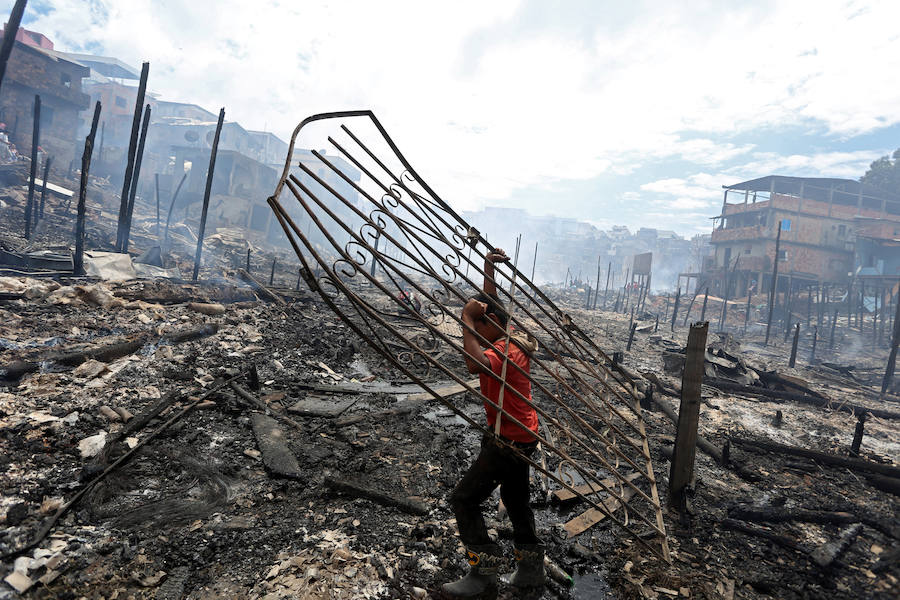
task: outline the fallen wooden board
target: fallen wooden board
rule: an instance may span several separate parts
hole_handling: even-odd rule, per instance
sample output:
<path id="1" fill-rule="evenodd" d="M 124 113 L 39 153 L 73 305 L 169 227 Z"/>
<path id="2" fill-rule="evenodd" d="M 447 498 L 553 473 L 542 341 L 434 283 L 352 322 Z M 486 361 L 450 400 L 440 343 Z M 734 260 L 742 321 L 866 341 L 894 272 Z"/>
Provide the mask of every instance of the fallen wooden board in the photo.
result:
<path id="1" fill-rule="evenodd" d="M 72 198 L 74 195 L 74 191 L 62 187 L 48 182 L 46 186 L 47 191 L 65 199 Z M 36 191 L 40 190 L 44 186 L 44 182 L 42 179 L 35 177 L 35 187 Z"/>
<path id="2" fill-rule="evenodd" d="M 424 515 L 428 513 L 428 507 L 420 502 L 409 498 L 398 496 L 393 496 L 366 486 L 353 482 L 333 477 L 325 477 L 324 483 L 329 488 L 337 492 L 371 500 L 382 505 L 395 507 L 405 512 L 416 515 Z"/>
<path id="3" fill-rule="evenodd" d="M 783 455 L 797 456 L 814 460 L 829 465 L 847 468 L 854 471 L 861 471 L 875 473 L 894 478 L 900 478 L 900 467 L 878 463 L 869 460 L 849 458 L 814 450 L 786 445 L 770 441 L 757 440 L 736 437 L 732 438 L 732 442 L 745 446 Z"/>
<path id="4" fill-rule="evenodd" d="M 454 383 L 446 384 L 431 388 L 440 396 L 446 398 L 468 391 L 462 384 Z M 433 399 L 433 395 L 427 391 L 409 395 L 406 401 L 411 402 L 427 401 Z M 469 386 L 477 389 L 480 380 L 477 378 L 466 382 Z"/>
<path id="5" fill-rule="evenodd" d="M 328 400 L 317 397 L 308 397 L 300 400 L 287 409 L 289 412 L 296 413 L 304 416 L 333 418 L 338 416 L 356 402 L 357 398 L 347 398 L 332 400 Z"/>
<path id="6" fill-rule="evenodd" d="M 559 501 L 564 502 L 572 499 L 580 495 L 585 496 L 595 493 L 605 491 L 601 484 L 608 488 L 617 483 L 619 479 L 610 477 L 598 483 L 591 483 L 575 486 L 574 492 L 564 488 L 553 491 L 553 496 Z"/>
<path id="7" fill-rule="evenodd" d="M 567 532 L 569 538 L 575 537 L 600 522 L 607 517 L 607 514 L 597 508 L 591 507 L 583 513 L 577 516 L 565 523 L 564 528 Z M 619 507 L 621 501 L 617 498 L 611 497 L 600 503 L 607 511 L 611 513 Z M 624 502 L 628 502 L 635 492 L 632 488 L 625 488 L 623 494 Z M 631 482 L 641 474 L 633 473 L 625 477 Z"/>
<path id="8" fill-rule="evenodd" d="M 286 444 L 284 434 L 275 419 L 264 414 L 254 413 L 251 417 L 253 431 L 266 468 L 274 474 L 291 478 L 299 478 L 301 474 L 299 465 L 295 457 Z"/>

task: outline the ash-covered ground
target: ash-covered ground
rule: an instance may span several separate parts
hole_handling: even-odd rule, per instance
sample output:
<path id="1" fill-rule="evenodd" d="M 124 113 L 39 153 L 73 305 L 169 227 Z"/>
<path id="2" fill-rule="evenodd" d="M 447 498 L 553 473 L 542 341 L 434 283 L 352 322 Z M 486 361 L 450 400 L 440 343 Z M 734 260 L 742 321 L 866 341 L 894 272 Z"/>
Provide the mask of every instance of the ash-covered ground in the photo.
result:
<path id="1" fill-rule="evenodd" d="M 311 291 L 295 288 L 296 272 L 282 253 L 272 288 L 283 304 L 245 284 L 237 274 L 247 251 L 224 230 L 199 283 L 157 277 L 116 282 L 62 275 L 34 277 L 9 273 L 0 282 L 0 361 L 6 377 L 0 396 L 0 542 L 0 598 L 60 598 L 437 598 L 440 584 L 464 573 L 464 560 L 446 498 L 478 450 L 479 434 L 438 403 L 417 399 L 415 386 L 354 334 Z M 861 406 L 881 413 L 867 417 L 859 459 L 896 469 L 900 447 L 897 395 L 877 393 L 887 351 L 848 329 L 831 350 L 821 344 L 816 361 L 809 361 L 806 340 L 796 369 L 787 368 L 790 343 L 762 345 L 758 326 L 741 340 L 711 335 L 706 378 L 750 387 L 739 392 L 704 385 L 699 434 L 716 447 L 731 449 L 728 467 L 697 449 L 692 515 L 664 513 L 673 563 L 666 564 L 605 520 L 570 539 L 561 525 L 587 508 L 583 503 L 550 502 L 534 477 L 532 499 L 551 562 L 574 577 L 573 588 L 552 577 L 541 598 L 896 598 L 899 583 L 896 477 L 763 450 L 740 441 L 770 441 L 847 458 Z M 676 356 L 686 347 L 687 327 L 654 323 L 666 300 L 652 296 L 622 365 L 643 393 L 677 411 L 681 380 Z M 547 289 L 610 355 L 626 348 L 629 316 L 607 310 L 583 311 L 579 292 Z M 28 245 L 7 225 L 1 241 L 8 251 L 67 246 L 71 217 L 61 202 L 51 201 L 47 219 Z M 645 413 L 659 495 L 665 499 L 675 426 L 652 400 Z M 485 507 L 492 533 L 511 551 L 511 529 L 493 497 Z M 9 554 L 29 543 L 50 519 L 98 476 L 103 479 L 67 510 L 34 547 L 14 557 Z M 99 210 L 87 231 L 98 249 L 109 243 L 111 222 Z M 848 547 L 824 567 L 817 562 L 823 547 L 847 533 Z M 9 190 L 0 222 L 19 223 L 21 193 Z M 273 255 L 255 248 L 251 272 L 265 282 Z M 152 244 L 153 222 L 137 219 L 135 246 Z M 175 250 L 167 263 L 187 271 L 189 253 Z M 785 392 L 825 400 L 824 406 L 786 399 Z M 472 418 L 483 419 L 483 408 L 471 398 L 464 406 Z M 442 360 L 464 374 L 462 358 L 449 353 Z M 182 224 L 174 235 L 189 248 L 190 226 Z M 366 493 L 343 490 L 335 482 L 360 486 Z M 733 330 L 742 324 L 742 314 L 731 314 Z M 448 383 L 425 374 L 436 386 Z"/>

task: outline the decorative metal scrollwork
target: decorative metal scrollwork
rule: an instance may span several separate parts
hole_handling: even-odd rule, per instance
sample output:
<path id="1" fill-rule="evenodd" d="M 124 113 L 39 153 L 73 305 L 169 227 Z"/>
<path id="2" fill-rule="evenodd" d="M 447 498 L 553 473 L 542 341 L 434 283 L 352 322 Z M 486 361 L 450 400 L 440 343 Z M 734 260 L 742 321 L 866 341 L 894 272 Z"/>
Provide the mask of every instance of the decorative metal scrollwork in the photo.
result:
<path id="1" fill-rule="evenodd" d="M 320 266 L 323 276 L 305 279 L 345 324 L 398 369 L 475 428 L 488 432 L 485 422 L 470 417 L 453 400 L 440 395 L 426 378 L 437 377 L 453 380 L 474 396 L 497 409 L 500 417 L 518 427 L 526 427 L 501 406 L 483 395 L 462 369 L 461 306 L 482 288 L 484 257 L 494 249 L 476 228 L 463 220 L 414 170 L 370 110 L 315 115 L 302 121 L 294 131 L 282 176 L 268 201 L 307 274 Z M 502 384 L 505 394 L 535 408 L 544 427 L 537 436 L 548 460 L 526 460 L 534 468 L 603 513 L 657 555 L 668 561 L 668 545 L 643 421 L 631 381 L 572 317 L 555 305 L 545 293 L 513 265 L 499 265 L 492 280 L 511 317 L 507 340 L 518 344 L 512 330 L 538 343 L 527 370 L 509 360 L 509 370 L 531 381 L 533 397 L 527 399 L 495 373 L 487 374 Z M 308 125 L 318 122 L 317 130 L 327 129 L 328 151 L 310 152 L 321 164 L 312 169 L 307 158 L 297 165 L 293 158 L 295 144 Z M 631 528 L 636 524 L 656 532 L 659 544 L 653 545 Z M 630 495 L 632 500 L 605 504 L 595 491 L 620 500 Z M 591 492 L 580 486 L 580 482 L 590 484 Z"/>

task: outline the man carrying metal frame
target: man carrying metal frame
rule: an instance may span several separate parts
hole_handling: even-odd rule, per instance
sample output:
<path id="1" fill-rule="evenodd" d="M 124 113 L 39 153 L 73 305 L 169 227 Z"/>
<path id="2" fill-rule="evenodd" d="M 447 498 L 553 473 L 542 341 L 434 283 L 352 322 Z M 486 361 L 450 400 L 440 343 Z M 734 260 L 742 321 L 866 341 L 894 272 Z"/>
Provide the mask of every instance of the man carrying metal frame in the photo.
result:
<path id="1" fill-rule="evenodd" d="M 483 292 L 467 302 L 462 312 L 464 357 L 469 373 L 479 373 L 481 392 L 522 425 L 506 419 L 490 404 L 484 403 L 488 424 L 495 432 L 483 434 L 479 455 L 451 494 L 450 502 L 456 517 L 461 539 L 466 548 L 470 570 L 463 579 L 441 586 L 444 598 L 497 598 L 498 569 L 504 564 L 500 547 L 489 537 L 480 506 L 499 485 L 501 496 L 513 527 L 517 567 L 509 583 L 518 588 L 532 588 L 544 585 L 544 549 L 536 533 L 534 517 L 529 504 L 529 466 L 522 456 L 531 456 L 537 447 L 538 415 L 518 395 L 531 401 L 530 357 L 537 345 L 534 339 L 508 332 L 508 314 L 497 296 L 493 265 L 510 260 L 503 250 L 496 249 L 485 256 Z M 501 377 L 499 382 L 489 372 Z M 506 390 L 507 386 L 519 393 Z"/>

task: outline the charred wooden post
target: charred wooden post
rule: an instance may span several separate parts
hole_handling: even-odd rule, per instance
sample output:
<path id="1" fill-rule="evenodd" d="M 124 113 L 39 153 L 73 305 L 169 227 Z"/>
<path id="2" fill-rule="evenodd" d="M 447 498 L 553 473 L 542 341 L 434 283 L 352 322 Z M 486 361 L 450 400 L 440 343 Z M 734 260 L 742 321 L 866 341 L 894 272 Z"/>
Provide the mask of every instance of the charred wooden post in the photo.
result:
<path id="1" fill-rule="evenodd" d="M 800 324 L 796 323 L 794 330 L 794 334 L 792 344 L 791 352 L 789 362 L 789 367 L 794 368 L 796 364 L 796 359 L 798 347 L 800 330 Z"/>
<path id="2" fill-rule="evenodd" d="M 864 327 L 864 311 L 865 289 L 865 281 L 861 279 L 860 284 L 860 292 L 859 301 L 857 305 L 857 326 L 860 332 L 863 333 Z"/>
<path id="3" fill-rule="evenodd" d="M 709 286 L 707 285 L 704 296 L 704 300 L 702 305 L 700 322 L 705 322 L 705 315 L 708 302 L 709 292 Z"/>
<path id="4" fill-rule="evenodd" d="M 835 337 L 836 326 L 838 314 L 839 310 L 835 309 L 832 320 L 830 336 L 829 341 L 829 349 L 833 349 L 834 345 Z"/>
<path id="5" fill-rule="evenodd" d="M 83 259 L 85 231 L 86 199 L 86 193 L 94 139 L 101 110 L 101 104 L 98 100 L 95 105 L 90 134 L 86 137 L 82 160 L 82 164 L 77 211 L 75 241 L 75 254 L 73 260 L 73 271 L 76 276 L 84 275 Z"/>
<path id="6" fill-rule="evenodd" d="M 824 313 L 825 308 L 824 303 L 827 286 L 820 281 L 818 285 L 816 303 L 817 321 L 817 325 L 819 328 L 823 327 Z"/>
<path id="7" fill-rule="evenodd" d="M 608 269 L 606 281 L 606 288 L 604 294 L 603 309 L 605 310 L 607 306 L 608 298 L 609 287 L 610 283 L 611 267 L 612 263 L 611 264 L 611 260 L 608 265 Z M 532 281 L 534 280 L 532 274 Z"/>
<path id="8" fill-rule="evenodd" d="M 773 263 L 773 272 L 769 297 L 769 302 L 767 323 L 765 341 L 764 345 L 767 346 L 769 341 L 777 288 L 778 274 L 778 265 L 780 249 L 780 244 L 782 228 L 782 221 L 779 221 L 776 239 L 775 253 Z"/>
<path id="9" fill-rule="evenodd" d="M 751 303 L 753 292 L 752 287 L 748 287 L 748 294 L 745 315 L 743 331 L 746 336 L 746 334 L 748 329 L 750 317 Z"/>
<path id="10" fill-rule="evenodd" d="M 627 344 L 626 351 L 630 351 L 632 346 L 634 336 L 636 331 L 637 323 L 632 323 L 629 329 L 629 335 Z M 632 313 L 633 315 L 633 308 Z"/>
<path id="11" fill-rule="evenodd" d="M 673 309 L 672 315 L 671 326 L 670 330 L 674 332 L 674 328 L 676 323 L 679 305 L 680 297 L 680 287 L 676 290 L 676 295 L 674 300 Z"/>
<path id="12" fill-rule="evenodd" d="M 220 111 L 212 145 L 202 208 L 200 224 L 198 232 L 198 240 L 192 278 L 195 282 L 198 278 L 202 251 L 202 245 L 205 231 L 209 202 L 213 180 L 217 150 L 224 119 L 225 111 L 224 106 Z"/>
<path id="13" fill-rule="evenodd" d="M 898 350 L 898 346 L 900 346 L 900 300 L 896 304 L 896 313 L 894 317 L 892 343 L 886 369 L 882 384 L 881 393 L 882 395 L 886 393 L 890 386 L 892 381 L 895 369 Z"/>
<path id="14" fill-rule="evenodd" d="M 864 426 L 868 413 L 864 412 L 858 416 L 858 420 L 855 429 L 853 440 L 851 445 L 850 454 L 853 457 L 859 457 L 861 444 L 864 433 Z"/>
<path id="15" fill-rule="evenodd" d="M 601 263 L 602 255 L 598 255 L 597 274 L 596 280 L 596 284 L 594 288 L 594 293 L 593 304 L 589 303 L 589 304 L 586 308 L 590 310 L 591 309 L 596 307 L 597 299 L 598 294 L 599 296 L 599 282 L 601 274 Z M 589 297 L 590 300 L 590 294 Z"/>
<path id="16" fill-rule="evenodd" d="M 811 287 L 807 286 L 807 321 L 806 325 L 808 329 L 811 325 L 812 311 L 812 294 Z"/>
<path id="17" fill-rule="evenodd" d="M 2 83 L 4 77 L 6 68 L 24 12 L 28 0 L 16 0 L 6 24 L 5 31 L 0 49 L 0 87 Z"/>
<path id="18" fill-rule="evenodd" d="M 302 277 L 303 269 L 302 265 L 298 270 L 298 277 L 297 282 L 295 288 L 296 292 L 300 290 L 300 284 Z"/>
<path id="19" fill-rule="evenodd" d="M 654 333 L 656 333 L 658 331 L 659 321 L 659 315 L 657 312 L 656 316 L 654 329 Z"/>
<path id="20" fill-rule="evenodd" d="M 123 234 L 121 248 L 120 252 L 127 253 L 128 251 L 133 214 L 143 155 L 147 132 L 149 125 L 151 113 L 151 106 L 147 104 L 144 114 L 136 157 L 133 172 L 125 221 L 123 225 Z"/>
<path id="21" fill-rule="evenodd" d="M 695 290 L 695 292 L 689 304 L 688 308 L 685 313 L 683 321 L 683 326 L 686 326 L 692 310 L 694 304 L 700 292 L 700 285 Z"/>
<path id="22" fill-rule="evenodd" d="M 734 277 L 734 273 L 740 260 L 740 256 L 737 256 L 730 272 L 726 272 L 723 300 L 723 305 L 720 319 L 719 330 L 724 332 L 727 315 L 728 302 L 730 295 L 730 285 Z"/>
<path id="23" fill-rule="evenodd" d="M 157 172 L 154 177 L 155 181 L 155 192 L 156 214 L 156 236 L 158 242 L 161 231 L 160 214 L 160 207 L 159 184 L 159 175 Z"/>
<path id="24" fill-rule="evenodd" d="M 163 238 L 163 247 L 167 247 L 169 227 L 173 210 L 180 191 L 190 172 L 188 171 L 183 173 L 182 177 L 174 192 L 170 201 L 170 205 L 167 212 L 167 217 L 164 235 Z"/>
<path id="25" fill-rule="evenodd" d="M 840 535 L 837 539 L 827 542 L 814 550 L 810 554 L 812 561 L 822 568 L 827 568 L 832 565 L 855 539 L 859 534 L 862 529 L 862 523 L 854 523 L 842 531 Z"/>
<path id="26" fill-rule="evenodd" d="M 246 262 L 245 270 L 249 273 L 251 272 L 250 268 L 251 248 L 248 247 L 247 251 Z"/>
<path id="27" fill-rule="evenodd" d="M 815 357 L 817 342 L 817 338 L 818 326 L 814 324 L 813 329 L 813 336 L 810 356 L 809 361 L 811 364 L 815 362 Z"/>
<path id="28" fill-rule="evenodd" d="M 853 280 L 852 277 L 848 284 L 846 297 L 847 307 L 847 328 L 848 330 L 852 327 L 853 304 L 852 298 L 853 292 Z"/>
<path id="29" fill-rule="evenodd" d="M 103 151 L 105 132 L 105 120 L 101 124 L 101 128 L 100 143 L 98 149 L 98 160 L 102 165 L 103 159 Z"/>
<path id="30" fill-rule="evenodd" d="M 27 199 L 25 215 L 25 238 L 30 239 L 32 231 L 32 215 L 37 216 L 34 210 L 34 193 L 37 165 L 37 155 L 39 142 L 40 124 L 41 100 L 39 95 L 35 95 L 33 109 L 33 126 L 30 173 Z"/>
<path id="31" fill-rule="evenodd" d="M 122 253 L 123 229 L 127 214 L 129 193 L 133 174 L 135 156 L 137 148 L 138 137 L 149 72 L 149 62 L 143 62 L 136 100 L 127 156 L 126 167 L 120 199 L 116 245 L 116 250 Z"/>
<path id="32" fill-rule="evenodd" d="M 794 301 L 795 297 L 793 283 L 793 275 L 790 275 L 788 279 L 788 289 L 785 295 L 785 307 L 786 307 L 784 323 L 785 341 L 789 335 L 792 323 Z"/>
<path id="33" fill-rule="evenodd" d="M 277 259 L 273 258 L 270 274 L 269 281 L 270 288 L 273 284 L 276 265 Z"/>
<path id="34" fill-rule="evenodd" d="M 47 188 L 49 171 L 53 158 L 48 156 L 45 162 L 43 172 L 42 186 L 39 209 L 39 219 L 44 219 L 45 203 Z"/>
<path id="35" fill-rule="evenodd" d="M 682 383 L 682 392 L 672 461 L 669 480 L 669 504 L 683 514 L 688 509 L 686 489 L 692 483 L 694 462 L 698 433 L 700 402 L 708 328 L 708 322 L 692 324 L 689 334 Z"/>

